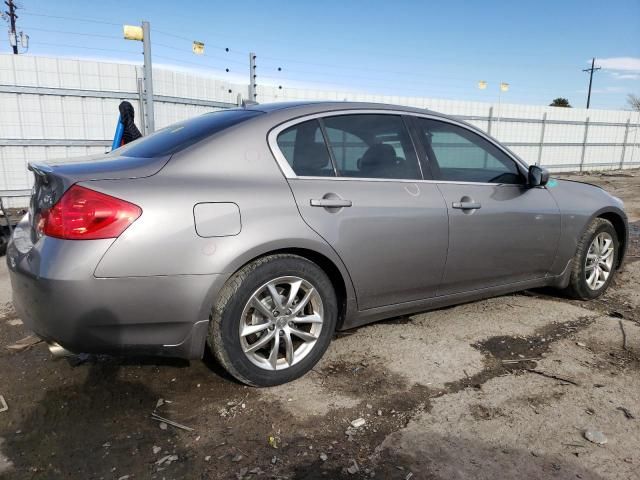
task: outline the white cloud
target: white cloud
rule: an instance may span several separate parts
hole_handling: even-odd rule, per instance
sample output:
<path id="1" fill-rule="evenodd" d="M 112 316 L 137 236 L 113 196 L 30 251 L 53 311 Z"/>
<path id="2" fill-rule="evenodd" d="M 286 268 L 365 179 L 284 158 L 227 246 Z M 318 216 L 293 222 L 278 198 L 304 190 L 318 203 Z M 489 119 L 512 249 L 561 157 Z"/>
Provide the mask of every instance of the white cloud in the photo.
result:
<path id="1" fill-rule="evenodd" d="M 596 65 L 608 70 L 613 70 L 631 72 L 635 72 L 640 73 L 640 58 L 634 57 L 611 57 L 609 58 L 602 58 L 596 59 Z"/>
<path id="2" fill-rule="evenodd" d="M 624 74 L 616 72 L 611 72 L 611 74 L 615 79 L 620 80 L 640 80 L 640 73 L 624 73 Z"/>

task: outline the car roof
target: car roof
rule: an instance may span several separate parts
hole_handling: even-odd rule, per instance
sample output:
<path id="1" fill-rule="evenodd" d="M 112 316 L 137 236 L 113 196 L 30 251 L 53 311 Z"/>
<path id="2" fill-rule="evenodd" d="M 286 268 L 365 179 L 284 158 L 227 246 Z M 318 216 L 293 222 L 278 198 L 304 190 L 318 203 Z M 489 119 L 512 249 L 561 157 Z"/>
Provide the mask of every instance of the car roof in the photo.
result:
<path id="1" fill-rule="evenodd" d="M 449 117 L 443 114 L 426 109 L 406 106 L 372 102 L 332 101 L 293 101 L 289 102 L 279 102 L 260 104 L 251 104 L 244 107 L 245 109 L 259 111 L 266 113 L 281 112 L 289 110 L 291 114 L 296 116 L 323 112 L 328 111 L 353 110 L 386 110 L 403 111 L 409 113 L 428 114 L 444 117 Z"/>

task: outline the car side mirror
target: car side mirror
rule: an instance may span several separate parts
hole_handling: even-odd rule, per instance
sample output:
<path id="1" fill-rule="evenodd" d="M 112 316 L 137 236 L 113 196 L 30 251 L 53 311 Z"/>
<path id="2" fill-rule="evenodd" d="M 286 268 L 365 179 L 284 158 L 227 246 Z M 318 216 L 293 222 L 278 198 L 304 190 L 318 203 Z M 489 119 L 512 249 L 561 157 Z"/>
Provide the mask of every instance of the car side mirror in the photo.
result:
<path id="1" fill-rule="evenodd" d="M 542 186 L 546 185 L 549 180 L 549 171 L 537 165 L 530 165 L 528 173 L 528 185 L 531 187 L 535 187 Z"/>

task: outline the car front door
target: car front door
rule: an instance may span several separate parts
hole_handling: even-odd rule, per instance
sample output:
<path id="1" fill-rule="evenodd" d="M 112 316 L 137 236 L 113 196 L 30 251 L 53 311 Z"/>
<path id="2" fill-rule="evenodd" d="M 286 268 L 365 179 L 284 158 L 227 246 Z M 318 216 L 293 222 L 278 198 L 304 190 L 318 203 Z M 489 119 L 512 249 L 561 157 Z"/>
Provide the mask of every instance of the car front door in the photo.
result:
<path id="1" fill-rule="evenodd" d="M 287 177 L 301 214 L 306 223 L 332 246 L 346 265 L 356 290 L 358 305 L 360 310 L 428 298 L 435 295 L 444 270 L 448 240 L 447 210 L 436 184 L 422 181 L 422 172 L 402 115 L 370 113 L 334 114 L 282 126 L 271 133 L 277 136 L 277 146 L 273 150 Z"/>
<path id="2" fill-rule="evenodd" d="M 427 157 L 432 174 L 446 202 L 449 215 L 449 246 L 445 272 L 437 295 L 447 295 L 544 277 L 549 271 L 554 260 L 560 236 L 561 224 L 559 208 L 545 187 L 528 188 L 524 168 L 493 142 L 464 125 L 437 119 L 416 118 L 415 123 Z"/>

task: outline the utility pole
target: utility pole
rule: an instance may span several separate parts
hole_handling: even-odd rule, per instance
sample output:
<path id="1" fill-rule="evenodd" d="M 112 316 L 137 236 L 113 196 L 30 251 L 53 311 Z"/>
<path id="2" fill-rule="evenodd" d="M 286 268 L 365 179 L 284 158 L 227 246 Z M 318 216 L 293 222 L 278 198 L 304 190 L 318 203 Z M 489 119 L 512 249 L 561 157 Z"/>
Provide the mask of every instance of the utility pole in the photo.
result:
<path id="1" fill-rule="evenodd" d="M 9 18 L 10 25 L 9 38 L 10 43 L 13 49 L 13 52 L 16 56 L 18 53 L 18 39 L 16 29 L 16 20 L 18 16 L 15 12 L 17 8 L 13 0 L 5 0 L 5 4 L 9 7 L 9 11 L 5 11 L 5 13 Z"/>
<path id="2" fill-rule="evenodd" d="M 249 101 L 254 102 L 256 101 L 257 97 L 256 89 L 257 85 L 256 62 L 256 54 L 250 51 L 249 56 L 249 89 L 248 94 L 249 92 Z"/>
<path id="3" fill-rule="evenodd" d="M 154 133 L 154 112 L 153 91 L 152 68 L 151 51 L 150 28 L 149 22 L 143 20 L 142 24 L 143 36 L 144 77 L 144 85 L 146 104 L 145 115 L 146 113 L 146 129 L 148 133 Z"/>
<path id="4" fill-rule="evenodd" d="M 590 74 L 588 91 L 588 95 L 587 100 L 586 109 L 589 109 L 590 105 L 590 101 L 592 86 L 593 75 L 594 71 L 600 70 L 602 68 L 600 67 L 595 67 L 595 58 L 592 58 L 591 68 L 585 69 L 583 69 L 583 72 L 589 72 Z"/>
<path id="5" fill-rule="evenodd" d="M 144 61 L 143 70 L 143 90 L 145 103 L 144 114 L 144 126 L 143 131 L 147 134 L 153 133 L 154 129 L 154 115 L 153 92 L 152 67 L 150 31 L 150 23 L 146 21 L 142 21 L 142 26 L 123 25 L 123 33 L 126 40 L 142 41 L 143 45 L 143 57 Z"/>

